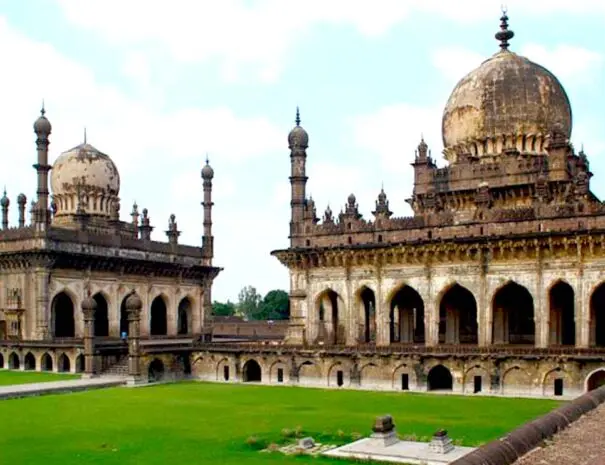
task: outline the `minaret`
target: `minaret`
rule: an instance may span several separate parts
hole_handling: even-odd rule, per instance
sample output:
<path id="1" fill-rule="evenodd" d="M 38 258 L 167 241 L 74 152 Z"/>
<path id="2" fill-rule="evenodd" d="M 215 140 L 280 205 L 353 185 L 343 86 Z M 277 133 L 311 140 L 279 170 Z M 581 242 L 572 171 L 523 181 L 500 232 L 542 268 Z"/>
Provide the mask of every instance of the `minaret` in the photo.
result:
<path id="1" fill-rule="evenodd" d="M 297 106 L 296 112 L 295 127 L 289 132 L 288 139 L 291 162 L 291 174 L 290 178 L 291 188 L 291 215 L 290 232 L 291 244 L 293 241 L 293 237 L 300 233 L 299 229 L 304 218 L 304 214 L 306 194 L 306 183 L 308 178 L 306 176 L 306 150 L 308 146 L 308 134 L 300 125 L 300 113 Z"/>
<path id="2" fill-rule="evenodd" d="M 8 199 L 6 189 L 5 187 L 3 196 L 0 200 L 0 204 L 2 209 L 2 229 L 8 229 L 9 224 L 8 221 L 8 213 L 10 202 L 9 197 Z"/>
<path id="3" fill-rule="evenodd" d="M 204 257 L 208 260 L 207 265 L 211 265 L 213 256 L 212 216 L 212 209 L 213 205 L 212 198 L 212 180 L 214 176 L 214 172 L 209 163 L 208 157 L 206 157 L 206 164 L 201 171 L 201 176 L 203 180 L 203 191 L 204 199 L 202 203 L 204 214 L 204 218 L 203 222 L 204 232 L 202 240 L 202 245 Z"/>
<path id="4" fill-rule="evenodd" d="M 26 195 L 22 193 L 20 194 L 19 194 L 17 198 L 18 210 L 18 227 L 21 228 L 25 226 L 25 209 L 27 201 Z"/>
<path id="5" fill-rule="evenodd" d="M 50 123 L 45 116 L 45 109 L 43 104 L 41 111 L 41 116 L 34 122 L 34 131 L 37 137 L 36 141 L 37 151 L 37 164 L 33 165 L 37 172 L 37 202 L 34 214 L 34 223 L 37 228 L 41 230 L 45 230 L 49 223 L 49 213 L 48 204 L 49 200 L 48 179 L 48 173 L 52 167 L 48 163 L 48 155 L 49 137 L 52 128 Z"/>

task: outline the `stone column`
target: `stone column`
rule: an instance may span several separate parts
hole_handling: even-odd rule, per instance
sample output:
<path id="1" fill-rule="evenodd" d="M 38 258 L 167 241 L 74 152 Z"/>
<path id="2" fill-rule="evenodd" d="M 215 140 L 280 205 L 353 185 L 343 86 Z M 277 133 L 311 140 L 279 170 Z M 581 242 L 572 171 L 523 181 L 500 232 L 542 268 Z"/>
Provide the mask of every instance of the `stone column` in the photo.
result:
<path id="1" fill-rule="evenodd" d="M 85 377 L 90 377 L 94 376 L 95 372 L 94 335 L 94 321 L 97 304 L 95 300 L 91 296 L 90 291 L 88 291 L 88 296 L 82 301 L 81 306 L 84 318 L 84 348 L 85 368 L 84 373 Z"/>
<path id="2" fill-rule="evenodd" d="M 50 312 L 49 303 L 50 297 L 49 292 L 50 270 L 53 264 L 53 260 L 50 257 L 41 255 L 33 259 L 31 265 L 34 269 L 36 300 L 36 338 L 40 340 L 49 339 L 52 337 L 49 321 Z"/>
<path id="3" fill-rule="evenodd" d="M 141 376 L 140 363 L 140 348 L 139 344 L 140 336 L 140 318 L 142 307 L 142 302 L 137 293 L 133 290 L 128 297 L 125 304 L 128 315 L 129 328 L 128 343 L 129 367 L 129 383 L 134 384 L 140 381 Z"/>
<path id="4" fill-rule="evenodd" d="M 434 302 L 434 298 L 431 297 L 430 299 L 427 299 L 428 304 L 425 307 L 425 345 L 428 347 L 433 347 L 439 345 L 439 306 Z"/>

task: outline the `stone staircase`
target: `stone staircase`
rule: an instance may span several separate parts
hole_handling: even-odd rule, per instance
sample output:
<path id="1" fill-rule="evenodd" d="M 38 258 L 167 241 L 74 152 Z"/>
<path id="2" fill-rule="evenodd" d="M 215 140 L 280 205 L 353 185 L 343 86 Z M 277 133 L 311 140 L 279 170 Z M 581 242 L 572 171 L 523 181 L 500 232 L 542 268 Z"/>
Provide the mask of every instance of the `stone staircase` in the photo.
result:
<path id="1" fill-rule="evenodd" d="M 128 376 L 128 356 L 120 357 L 120 360 L 112 365 L 105 369 L 102 374 L 108 376 Z"/>

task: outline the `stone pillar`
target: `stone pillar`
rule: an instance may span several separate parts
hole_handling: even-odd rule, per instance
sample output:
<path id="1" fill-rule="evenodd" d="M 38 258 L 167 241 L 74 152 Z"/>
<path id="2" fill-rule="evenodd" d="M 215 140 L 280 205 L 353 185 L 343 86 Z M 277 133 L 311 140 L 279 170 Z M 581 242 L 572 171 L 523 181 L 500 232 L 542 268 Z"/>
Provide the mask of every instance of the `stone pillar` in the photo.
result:
<path id="1" fill-rule="evenodd" d="M 142 301 L 135 291 L 133 290 L 128 297 L 125 304 L 128 313 L 129 331 L 128 340 L 129 370 L 130 383 L 135 383 L 140 382 L 141 375 L 140 364 L 140 348 L 139 344 L 140 336 L 140 318 L 142 307 Z"/>
<path id="2" fill-rule="evenodd" d="M 429 347 L 433 347 L 439 345 L 439 306 L 434 303 L 434 299 L 432 297 L 428 302 L 428 303 L 425 307 L 425 345 Z"/>
<path id="3" fill-rule="evenodd" d="M 52 336 L 49 326 L 50 308 L 49 309 L 50 299 L 49 292 L 50 270 L 54 261 L 50 257 L 41 255 L 36 257 L 32 260 L 31 265 L 34 269 L 36 300 L 36 338 L 40 340 L 50 339 Z"/>
<path id="4" fill-rule="evenodd" d="M 592 334 L 595 326 L 591 319 L 590 299 L 589 286 L 585 285 L 581 276 L 580 276 L 575 297 L 575 311 L 576 333 L 576 348 L 588 348 L 595 340 Z"/>
<path id="5" fill-rule="evenodd" d="M 90 291 L 88 291 L 88 296 L 82 301 L 81 306 L 84 318 L 84 348 L 85 368 L 84 373 L 85 377 L 90 377 L 94 376 L 95 372 L 94 336 L 94 321 L 97 304 L 95 300 L 91 296 Z"/>

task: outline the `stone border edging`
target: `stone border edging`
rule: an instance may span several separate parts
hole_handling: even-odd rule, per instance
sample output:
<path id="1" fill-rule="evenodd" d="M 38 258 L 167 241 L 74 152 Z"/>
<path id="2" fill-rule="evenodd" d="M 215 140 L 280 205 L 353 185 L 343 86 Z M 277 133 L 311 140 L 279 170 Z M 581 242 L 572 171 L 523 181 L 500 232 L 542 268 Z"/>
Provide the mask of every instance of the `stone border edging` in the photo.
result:
<path id="1" fill-rule="evenodd" d="M 511 465 L 525 454 L 539 446 L 543 441 L 550 438 L 570 425 L 584 415 L 605 402 L 605 385 L 581 396 L 545 415 L 520 426 L 503 437 L 478 448 L 465 456 L 450 463 L 450 465 Z"/>

